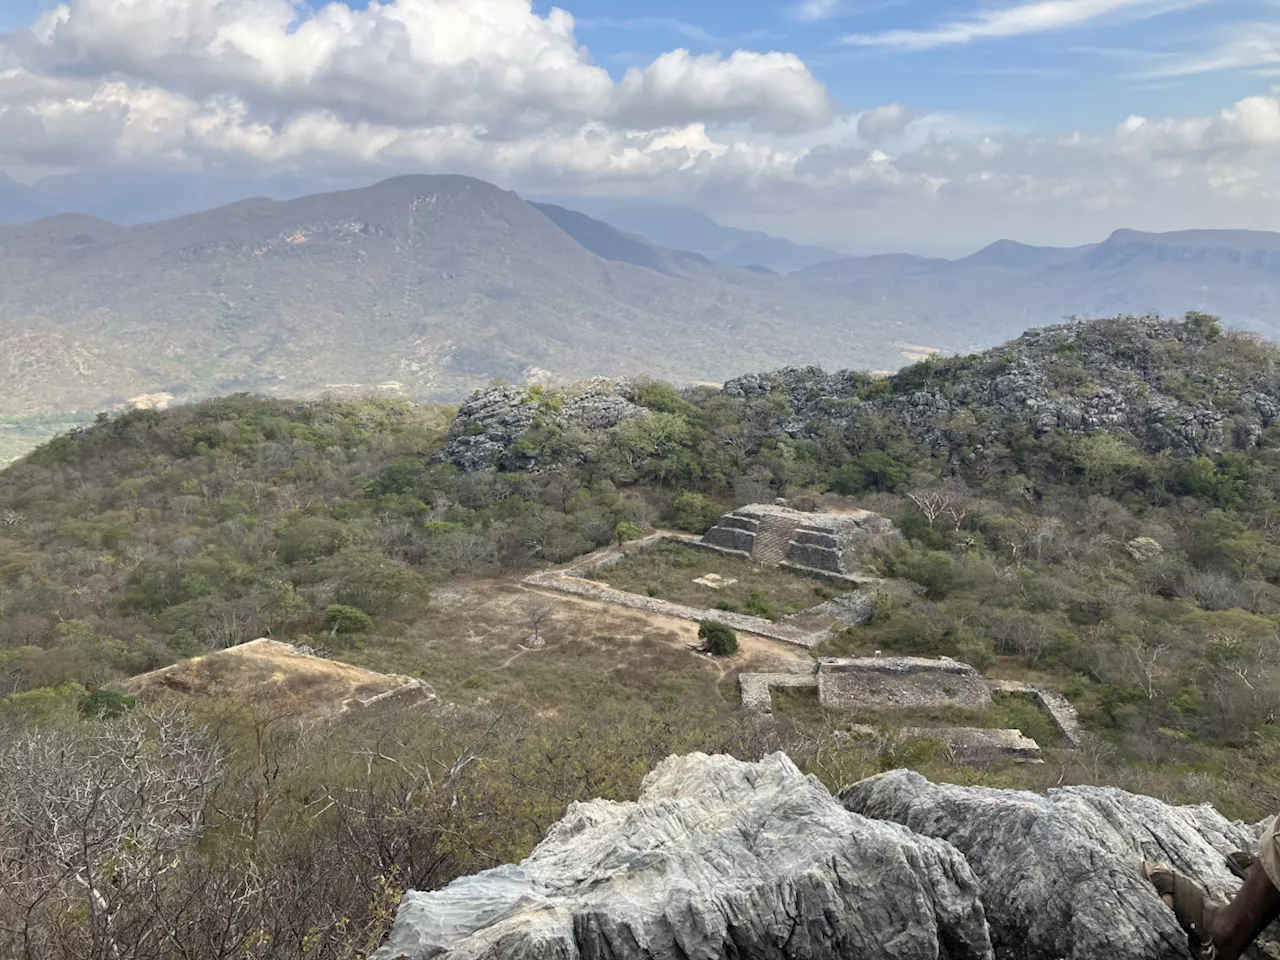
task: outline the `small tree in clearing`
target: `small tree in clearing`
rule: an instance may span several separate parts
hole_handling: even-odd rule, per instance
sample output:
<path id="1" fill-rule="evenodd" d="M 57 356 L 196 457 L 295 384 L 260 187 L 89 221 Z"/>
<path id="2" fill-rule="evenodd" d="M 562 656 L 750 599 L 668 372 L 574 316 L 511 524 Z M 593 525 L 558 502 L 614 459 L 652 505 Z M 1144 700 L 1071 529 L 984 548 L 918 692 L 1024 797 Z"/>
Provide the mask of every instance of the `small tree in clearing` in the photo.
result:
<path id="1" fill-rule="evenodd" d="M 714 656 L 727 656 L 737 652 L 739 648 L 736 632 L 726 624 L 720 621 L 707 619 L 700 621 L 698 635 L 704 642 L 704 650 Z"/>
<path id="2" fill-rule="evenodd" d="M 554 618 L 555 612 L 554 605 L 547 599 L 535 596 L 526 601 L 524 608 L 525 620 L 534 634 L 525 645 L 535 647 L 541 647 L 545 642 L 541 636 L 541 629 L 551 623 Z"/>

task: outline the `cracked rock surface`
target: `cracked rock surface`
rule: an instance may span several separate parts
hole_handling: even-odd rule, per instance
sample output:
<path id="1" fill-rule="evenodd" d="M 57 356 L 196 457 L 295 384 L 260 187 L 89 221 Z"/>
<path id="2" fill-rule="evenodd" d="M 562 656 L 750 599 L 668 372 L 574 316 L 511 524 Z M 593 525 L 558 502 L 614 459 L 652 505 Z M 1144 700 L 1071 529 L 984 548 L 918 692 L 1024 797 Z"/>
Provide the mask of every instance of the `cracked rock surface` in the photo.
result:
<path id="1" fill-rule="evenodd" d="M 780 753 L 750 764 L 727 757 L 695 754 L 669 758 L 648 774 L 637 802 L 596 801 L 574 804 L 528 859 L 458 880 L 441 890 L 406 894 L 388 941 L 370 960 L 836 960 L 1188 960 L 1186 937 L 1139 870 L 1142 859 L 1162 860 L 1199 881 L 1216 897 L 1229 896 L 1238 886 L 1222 856 L 1233 848 L 1255 852 L 1261 827 L 1229 822 L 1209 806 L 1175 806 L 1113 788 L 1071 787 L 1038 793 L 936 784 L 902 769 L 857 783 L 835 797 Z M 1272 937 L 1252 957 L 1280 956 Z"/>
<path id="2" fill-rule="evenodd" d="M 516 960 L 592 960 L 720 958 L 892 958 L 896 960 L 987 960 L 992 954 L 975 878 L 962 857 L 949 844 L 917 835 L 897 824 L 867 819 L 844 809 L 816 779 L 804 777 L 784 754 L 774 754 L 755 764 L 696 754 L 666 759 L 646 779 L 637 803 L 598 801 L 574 804 L 527 860 L 460 880 L 437 892 L 406 894 L 389 939 L 373 960 L 438 957 Z"/>
<path id="3" fill-rule="evenodd" d="M 934 784 L 914 772 L 899 770 L 857 783 L 840 793 L 845 807 L 862 815 L 897 822 L 924 836 L 946 840 L 963 854 L 979 881 L 996 957 L 1002 960 L 1165 960 L 1189 957 L 1185 935 L 1139 870 L 1142 860 L 1161 861 L 1197 880 L 1218 899 L 1228 898 L 1240 885 L 1227 869 L 1223 853 L 1240 848 L 1256 854 L 1258 829 L 1228 821 L 1209 805 L 1175 806 L 1113 788 L 1083 786 L 1054 789 L 1043 795 L 1030 792 Z"/>

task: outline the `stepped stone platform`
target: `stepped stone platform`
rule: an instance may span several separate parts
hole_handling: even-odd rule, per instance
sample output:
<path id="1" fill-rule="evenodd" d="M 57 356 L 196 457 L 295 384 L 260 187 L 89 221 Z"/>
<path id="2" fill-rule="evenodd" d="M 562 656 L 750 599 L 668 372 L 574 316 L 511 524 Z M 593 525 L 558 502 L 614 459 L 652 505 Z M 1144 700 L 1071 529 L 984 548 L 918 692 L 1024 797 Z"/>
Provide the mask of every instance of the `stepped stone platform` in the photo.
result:
<path id="1" fill-rule="evenodd" d="M 877 514 L 862 510 L 845 513 L 811 513 L 771 504 L 749 504 L 724 515 L 699 542 L 701 546 L 748 557 L 764 565 L 789 567 L 821 575 L 860 582 L 869 578 L 861 571 L 861 560 L 875 545 L 898 535 L 891 521 Z"/>

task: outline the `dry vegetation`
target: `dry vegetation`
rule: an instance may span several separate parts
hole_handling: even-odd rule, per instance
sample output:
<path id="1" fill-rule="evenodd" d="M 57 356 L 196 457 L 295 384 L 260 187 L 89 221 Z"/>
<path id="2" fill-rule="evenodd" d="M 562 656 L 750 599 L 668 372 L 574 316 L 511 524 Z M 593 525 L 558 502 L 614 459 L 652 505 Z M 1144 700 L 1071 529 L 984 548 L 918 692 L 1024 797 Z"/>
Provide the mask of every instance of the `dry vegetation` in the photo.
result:
<path id="1" fill-rule="evenodd" d="M 832 787 L 904 763 L 934 778 L 1003 787 L 1102 782 L 1180 802 L 1212 801 L 1229 816 L 1253 819 L 1280 806 L 1280 543 L 1280 428 L 1272 427 L 1227 453 L 1177 459 L 1114 435 L 1033 434 L 1020 422 L 976 453 L 960 423 L 951 460 L 889 417 L 818 423 L 809 439 L 789 435 L 790 401 L 779 393 L 744 399 L 647 383 L 641 393 L 653 430 L 603 431 L 583 458 L 584 437 L 543 423 L 523 442 L 542 472 L 462 471 L 433 462 L 448 421 L 441 410 L 388 402 L 290 404 L 241 396 L 169 411 L 135 411 L 46 445 L 0 476 L 0 956 L 34 960 L 358 960 L 380 937 L 399 893 L 524 856 L 574 799 L 633 797 L 645 772 L 669 752 L 722 751 L 749 758 L 781 748 Z M 836 719 L 783 694 L 776 724 L 742 714 L 734 672 L 793 664 L 803 654 L 752 637 L 725 663 L 695 653 L 694 625 L 561 596 L 535 621 L 521 577 L 661 524 L 697 534 L 737 501 L 834 496 L 893 518 L 905 539 L 868 562 L 902 589 L 878 593 L 871 622 L 838 635 L 822 653 L 887 651 L 951 656 L 1064 693 L 1079 709 L 1088 734 L 1081 751 L 1047 750 L 1043 767 L 961 766 L 891 735 L 856 745 L 836 738 Z M 257 707 L 233 680 L 209 687 L 229 696 L 191 697 L 185 719 L 145 701 L 139 709 L 110 695 L 127 678 L 262 636 L 323 647 L 338 661 L 381 674 L 421 677 L 439 692 L 443 710 L 392 704 L 311 726 Z M 720 572 L 775 607 L 817 602 L 816 582 L 775 571 L 740 571 L 699 553 L 690 568 L 639 557 L 631 589 L 694 590 L 700 604 L 723 598 L 690 582 L 701 573 Z M 1228 338 L 1212 341 L 1223 375 L 1186 388 L 1246 390 L 1280 365 L 1270 349 Z M 865 397 L 910 392 L 939 378 L 981 380 L 985 363 L 958 358 L 856 386 Z M 1041 740 L 1038 715 L 1011 697 L 992 716 Z M 925 511 L 935 494 L 963 501 L 961 519 Z"/>
<path id="2" fill-rule="evenodd" d="M 661 541 L 641 550 L 633 551 L 623 560 L 589 573 L 592 577 L 617 589 L 696 607 L 713 607 L 774 619 L 812 607 L 844 591 L 837 586 L 777 567 L 767 567 L 752 561 L 670 541 Z M 709 573 L 736 581 L 728 586 L 714 588 L 693 582 Z"/>

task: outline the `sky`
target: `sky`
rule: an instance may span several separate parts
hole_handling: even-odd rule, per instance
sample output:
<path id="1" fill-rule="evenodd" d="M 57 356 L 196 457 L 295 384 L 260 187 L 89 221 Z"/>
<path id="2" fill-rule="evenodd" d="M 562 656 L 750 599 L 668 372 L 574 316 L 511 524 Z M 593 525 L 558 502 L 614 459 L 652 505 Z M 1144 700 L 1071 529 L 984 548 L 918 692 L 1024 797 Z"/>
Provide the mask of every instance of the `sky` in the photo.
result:
<path id="1" fill-rule="evenodd" d="M 964 253 L 1000 237 L 1061 246 L 1099 240 L 1115 229 L 1280 228 L 1280 5 L 1252 0 L 934 0 L 566 0 L 564 7 L 526 0 L 399 0 L 324 4 L 269 0 L 0 0 L 0 170 L 25 183 L 68 172 L 83 181 L 253 184 L 283 177 L 302 185 L 356 184 L 404 172 L 453 172 L 480 176 L 522 193 L 656 198 L 696 206 L 723 222 L 858 252 Z"/>

